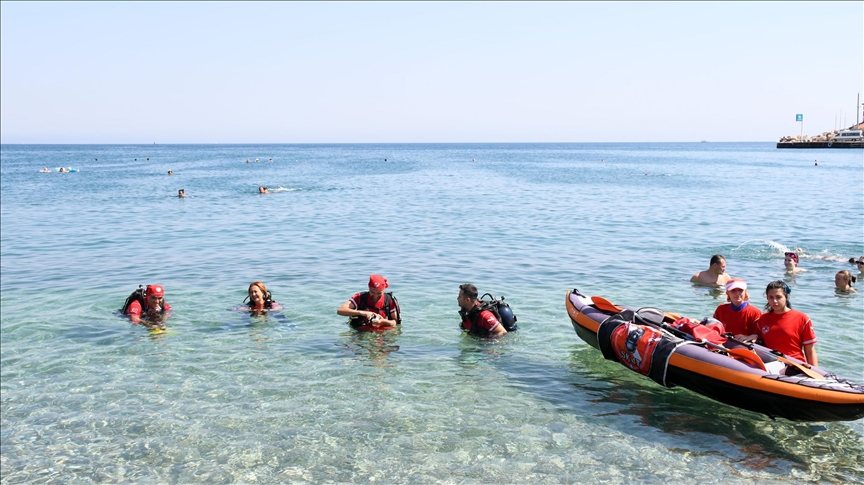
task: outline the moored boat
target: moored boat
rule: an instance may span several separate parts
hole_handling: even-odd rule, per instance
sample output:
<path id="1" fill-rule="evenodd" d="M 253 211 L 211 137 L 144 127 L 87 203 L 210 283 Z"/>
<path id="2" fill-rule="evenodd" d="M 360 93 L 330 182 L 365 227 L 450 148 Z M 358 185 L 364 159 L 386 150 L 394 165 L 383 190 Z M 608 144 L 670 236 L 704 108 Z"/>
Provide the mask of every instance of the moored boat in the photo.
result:
<path id="1" fill-rule="evenodd" d="M 678 316 L 650 307 L 637 309 L 616 305 L 600 297 L 588 297 L 575 289 L 567 293 L 566 307 L 575 331 L 582 340 L 601 351 L 606 359 L 618 362 L 666 387 L 680 386 L 723 403 L 774 417 L 781 417 L 794 421 L 849 421 L 864 418 L 864 386 L 852 383 L 828 372 L 758 345 L 747 345 L 728 340 L 720 344 L 693 338 L 670 325 Z"/>

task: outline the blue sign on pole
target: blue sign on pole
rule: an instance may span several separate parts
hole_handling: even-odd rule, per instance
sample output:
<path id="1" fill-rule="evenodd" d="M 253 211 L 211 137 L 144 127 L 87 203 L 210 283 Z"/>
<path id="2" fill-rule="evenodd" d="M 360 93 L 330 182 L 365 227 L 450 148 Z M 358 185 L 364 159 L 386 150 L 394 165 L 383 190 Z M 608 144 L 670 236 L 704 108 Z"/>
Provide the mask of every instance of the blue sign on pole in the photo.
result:
<path id="1" fill-rule="evenodd" d="M 796 114 L 796 122 L 800 122 L 803 121 L 803 114 Z"/>

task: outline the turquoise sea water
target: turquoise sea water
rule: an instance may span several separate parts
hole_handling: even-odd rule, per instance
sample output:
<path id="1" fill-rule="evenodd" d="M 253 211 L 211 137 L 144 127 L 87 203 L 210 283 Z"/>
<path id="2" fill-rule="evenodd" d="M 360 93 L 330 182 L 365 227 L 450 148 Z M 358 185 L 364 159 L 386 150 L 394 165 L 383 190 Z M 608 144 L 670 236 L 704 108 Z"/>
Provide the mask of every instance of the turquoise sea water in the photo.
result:
<path id="1" fill-rule="evenodd" d="M 860 150 L 778 150 L 771 143 L 612 144 L 1 146 L 0 271 L 2 313 L 0 483 L 573 483 L 594 482 L 713 483 L 864 482 L 864 422 L 815 424 L 778 420 L 723 405 L 682 389 L 667 390 L 609 361 L 575 335 L 564 307 L 565 291 L 574 288 L 632 306 L 654 306 L 693 317 L 710 315 L 725 298 L 687 282 L 716 252 L 727 256 L 729 274 L 749 280 L 753 304 L 764 305 L 764 285 L 784 276 L 782 251 L 801 246 L 805 272 L 789 280 L 793 305 L 813 318 L 821 367 L 864 383 L 864 296 L 834 294 L 833 274 L 852 265 L 815 257 L 848 257 L 864 255 L 864 157 Z M 395 333 L 356 333 L 334 310 L 364 286 L 371 272 L 386 275 L 403 309 L 404 327 Z M 497 341 L 480 341 L 458 331 L 457 285 L 467 282 L 508 299 L 522 330 Z M 161 283 L 174 310 L 165 333 L 153 334 L 115 314 L 137 284 Z M 232 310 L 255 279 L 264 281 L 285 310 L 262 320 Z M 78 173 L 38 173 L 39 168 L 77 167 Z M 257 195 L 258 185 L 285 190 Z M 176 198 L 180 187 L 192 198 Z"/>

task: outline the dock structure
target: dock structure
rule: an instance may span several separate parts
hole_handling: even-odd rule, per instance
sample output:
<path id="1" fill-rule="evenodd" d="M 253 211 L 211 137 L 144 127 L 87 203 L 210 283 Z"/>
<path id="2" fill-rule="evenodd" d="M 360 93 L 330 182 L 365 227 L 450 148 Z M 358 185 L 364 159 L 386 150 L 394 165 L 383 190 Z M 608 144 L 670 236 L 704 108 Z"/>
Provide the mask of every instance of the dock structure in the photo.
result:
<path id="1" fill-rule="evenodd" d="M 812 137 L 806 135 L 798 136 L 785 136 L 780 139 L 775 148 L 864 148 L 864 123 L 860 123 L 842 130 L 829 131 Z"/>

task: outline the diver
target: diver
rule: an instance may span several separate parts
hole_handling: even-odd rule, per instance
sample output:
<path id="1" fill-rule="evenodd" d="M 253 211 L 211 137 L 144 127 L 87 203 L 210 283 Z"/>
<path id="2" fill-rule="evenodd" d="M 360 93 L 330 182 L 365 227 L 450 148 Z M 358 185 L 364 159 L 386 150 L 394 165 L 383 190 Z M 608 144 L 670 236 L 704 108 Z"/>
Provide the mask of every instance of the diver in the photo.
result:
<path id="1" fill-rule="evenodd" d="M 391 292 L 383 292 L 389 286 L 387 279 L 382 276 L 374 274 L 369 277 L 368 291 L 357 293 L 344 303 L 337 310 L 338 315 L 350 317 L 349 323 L 355 328 L 366 329 L 360 327 L 395 327 L 401 324 L 401 316 L 398 303 Z"/>
<path id="2" fill-rule="evenodd" d="M 510 331 L 516 330 L 516 319 L 508 305 L 503 303 L 503 296 L 501 300 L 486 301 L 478 299 L 478 290 L 474 284 L 464 284 L 459 287 L 457 302 L 460 308 L 459 313 L 462 319 L 460 327 L 473 335 L 484 337 L 505 335 Z"/>
<path id="3" fill-rule="evenodd" d="M 244 299 L 244 304 L 248 299 L 248 310 L 252 313 L 261 314 L 265 313 L 269 310 L 281 310 L 283 307 L 272 299 L 272 295 L 267 289 L 263 282 L 257 281 L 250 284 L 248 290 L 248 295 L 246 299 Z"/>
<path id="4" fill-rule="evenodd" d="M 160 285 L 149 285 L 145 288 L 140 286 L 127 298 L 121 313 L 129 316 L 130 320 L 135 324 L 143 324 L 149 327 L 159 327 L 164 326 L 164 321 L 167 317 L 171 309 L 170 305 L 164 301 L 164 288 Z"/>

